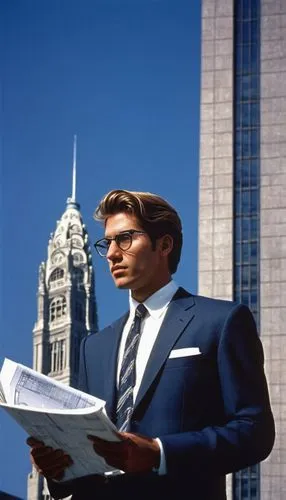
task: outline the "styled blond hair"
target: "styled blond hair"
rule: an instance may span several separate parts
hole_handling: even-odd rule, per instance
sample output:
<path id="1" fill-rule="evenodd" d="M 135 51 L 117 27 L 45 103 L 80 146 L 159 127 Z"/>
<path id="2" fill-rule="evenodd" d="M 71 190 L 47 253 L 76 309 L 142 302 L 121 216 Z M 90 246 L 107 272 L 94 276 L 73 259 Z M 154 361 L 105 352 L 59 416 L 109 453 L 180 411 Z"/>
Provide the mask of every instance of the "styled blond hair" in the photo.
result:
<path id="1" fill-rule="evenodd" d="M 154 250 L 156 246 L 156 240 L 165 235 L 170 235 L 173 240 L 173 248 L 169 255 L 169 269 L 172 274 L 176 272 L 178 264 L 180 260 L 182 245 L 182 228 L 181 221 L 175 209 L 169 203 L 159 196 L 148 192 L 141 192 L 122 190 L 112 190 L 103 197 L 94 213 L 94 218 L 105 223 L 108 217 L 121 212 L 130 214 L 135 216 L 143 230 L 149 235 Z"/>

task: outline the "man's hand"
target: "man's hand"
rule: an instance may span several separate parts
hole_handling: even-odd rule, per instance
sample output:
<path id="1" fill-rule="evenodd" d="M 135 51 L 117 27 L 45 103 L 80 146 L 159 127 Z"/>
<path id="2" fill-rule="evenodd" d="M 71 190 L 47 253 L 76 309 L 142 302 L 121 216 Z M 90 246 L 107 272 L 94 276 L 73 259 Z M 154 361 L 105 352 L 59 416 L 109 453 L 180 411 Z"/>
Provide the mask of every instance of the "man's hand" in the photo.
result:
<path id="1" fill-rule="evenodd" d="M 150 472 L 154 468 L 158 468 L 160 464 L 160 448 L 158 442 L 154 439 L 136 434 L 124 432 L 118 432 L 117 434 L 121 441 L 119 442 L 110 442 L 94 436 L 87 436 L 92 441 L 95 452 L 103 457 L 110 466 L 128 473 L 133 473 Z"/>
<path id="2" fill-rule="evenodd" d="M 31 447 L 30 454 L 31 462 L 35 467 L 38 472 L 44 476 L 49 479 L 54 479 L 59 480 L 63 478 L 65 469 L 73 463 L 71 458 L 63 450 L 57 449 L 56 450 L 50 447 L 44 445 L 44 443 L 32 437 L 29 437 L 26 442 Z"/>

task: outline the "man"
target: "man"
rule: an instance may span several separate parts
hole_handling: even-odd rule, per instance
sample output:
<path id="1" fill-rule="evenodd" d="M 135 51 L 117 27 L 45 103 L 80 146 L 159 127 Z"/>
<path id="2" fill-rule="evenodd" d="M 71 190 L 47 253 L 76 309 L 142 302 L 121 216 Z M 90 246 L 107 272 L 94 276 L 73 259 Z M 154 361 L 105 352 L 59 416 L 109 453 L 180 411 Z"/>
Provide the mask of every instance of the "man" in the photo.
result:
<path id="1" fill-rule="evenodd" d="M 180 259 L 182 240 L 181 222 L 175 210 L 162 198 L 152 194 L 118 190 L 107 193 L 95 213 L 96 218 L 104 222 L 106 236 L 94 245 L 101 256 L 106 257 L 115 284 L 119 289 L 130 289 L 130 312 L 100 332 L 87 337 L 82 343 L 80 369 L 80 388 L 106 401 L 107 414 L 117 425 L 120 442 L 110 443 L 88 435 L 95 449 L 110 465 L 125 472 L 108 478 L 94 475 L 67 482 L 58 482 L 72 461 L 62 450 L 53 450 L 29 437 L 32 459 L 38 470 L 46 476 L 52 496 L 59 498 L 72 494 L 73 500 L 123 497 L 130 499 L 164 498 L 168 499 L 188 497 L 193 500 L 225 500 L 225 475 L 261 461 L 269 455 L 274 441 L 274 425 L 263 367 L 263 352 L 252 315 L 247 307 L 236 303 L 195 296 L 176 285 L 172 278 Z"/>

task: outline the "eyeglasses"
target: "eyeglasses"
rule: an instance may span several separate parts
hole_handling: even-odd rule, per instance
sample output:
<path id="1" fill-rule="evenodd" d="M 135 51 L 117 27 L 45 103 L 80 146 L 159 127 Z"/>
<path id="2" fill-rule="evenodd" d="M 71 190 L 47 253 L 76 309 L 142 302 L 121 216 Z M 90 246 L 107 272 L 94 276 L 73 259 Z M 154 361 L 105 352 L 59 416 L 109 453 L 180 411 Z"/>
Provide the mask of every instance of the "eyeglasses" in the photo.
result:
<path id="1" fill-rule="evenodd" d="M 131 229 L 131 230 L 121 232 L 112 238 L 103 238 L 97 241 L 94 246 L 99 255 L 103 257 L 106 257 L 108 251 L 112 241 L 115 241 L 117 245 L 120 249 L 124 251 L 128 250 L 131 246 L 133 241 L 133 234 L 148 234 L 143 231 L 135 230 Z"/>

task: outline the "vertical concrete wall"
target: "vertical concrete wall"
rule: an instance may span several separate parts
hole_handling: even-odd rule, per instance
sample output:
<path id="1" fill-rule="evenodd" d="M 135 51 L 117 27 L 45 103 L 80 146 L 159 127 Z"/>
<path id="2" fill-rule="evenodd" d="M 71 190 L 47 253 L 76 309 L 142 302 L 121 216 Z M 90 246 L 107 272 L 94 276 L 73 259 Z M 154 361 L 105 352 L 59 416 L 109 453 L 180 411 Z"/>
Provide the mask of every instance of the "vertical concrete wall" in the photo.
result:
<path id="1" fill-rule="evenodd" d="M 261 500 L 284 500 L 286 496 L 286 0 L 262 0 L 261 37 L 261 159 L 261 313 L 261 336 L 265 353 L 265 365 L 275 419 L 277 435 L 273 452 L 261 467 Z"/>
<path id="2" fill-rule="evenodd" d="M 200 139 L 199 217 L 198 282 L 198 290 L 199 294 L 223 299 L 232 300 L 233 282 L 233 125 L 233 2 L 229 0 L 204 0 L 202 6 L 202 47 Z M 231 474 L 227 478 L 227 497 L 231 500 Z"/>
<path id="3" fill-rule="evenodd" d="M 276 424 L 277 435 L 274 450 L 268 459 L 261 464 L 261 500 L 281 500 L 286 498 L 286 0 L 261 0 L 261 151 L 261 185 L 260 202 L 261 216 L 260 263 L 261 325 L 260 332 L 265 354 L 265 367 Z M 201 85 L 201 120 L 199 210 L 199 293 L 216 298 L 232 299 L 233 281 L 233 112 L 233 0 L 204 0 L 202 11 L 202 62 Z M 229 482 L 228 494 L 231 499 Z"/>
<path id="4" fill-rule="evenodd" d="M 232 104 L 233 88 L 233 2 L 222 0 L 204 0 L 202 14 L 202 63 L 201 86 L 201 121 L 200 154 L 199 209 L 199 294 L 226 299 L 232 299 L 232 285 L 233 265 L 232 261 L 233 189 L 233 108 Z"/>

